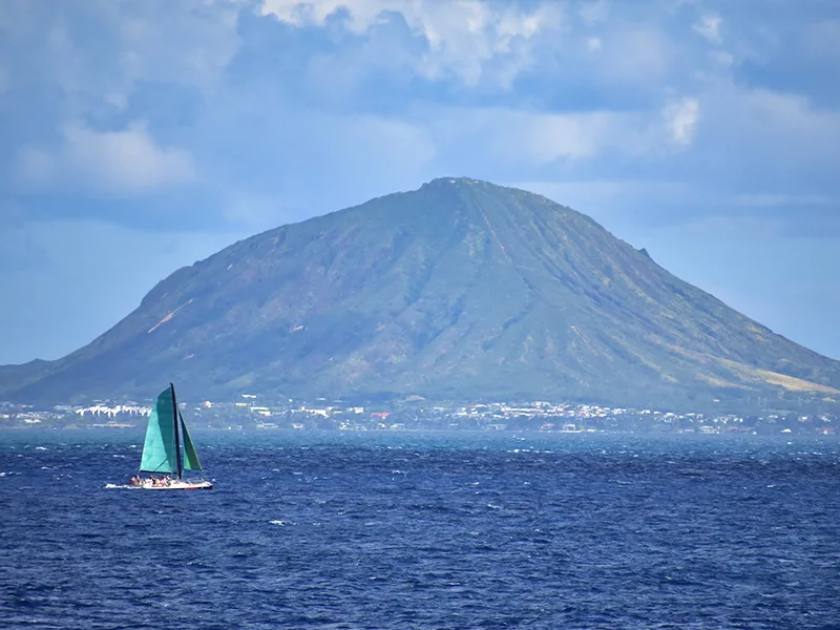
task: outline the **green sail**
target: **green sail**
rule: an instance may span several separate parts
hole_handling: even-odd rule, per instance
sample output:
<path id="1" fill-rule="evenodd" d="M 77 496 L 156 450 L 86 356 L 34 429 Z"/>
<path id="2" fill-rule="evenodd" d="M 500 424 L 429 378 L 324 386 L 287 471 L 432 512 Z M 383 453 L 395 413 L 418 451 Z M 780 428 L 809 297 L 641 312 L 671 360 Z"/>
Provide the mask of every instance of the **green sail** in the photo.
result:
<path id="1" fill-rule="evenodd" d="M 192 441 L 183 418 L 179 410 L 179 416 L 182 434 L 185 456 L 183 459 L 183 466 L 184 470 L 202 470 L 202 468 Z"/>
<path id="2" fill-rule="evenodd" d="M 150 413 L 141 461 L 140 470 L 146 472 L 173 473 L 177 471 L 177 463 L 175 443 L 175 424 L 173 420 L 173 401 L 171 388 L 168 388 L 158 396 L 155 406 Z"/>

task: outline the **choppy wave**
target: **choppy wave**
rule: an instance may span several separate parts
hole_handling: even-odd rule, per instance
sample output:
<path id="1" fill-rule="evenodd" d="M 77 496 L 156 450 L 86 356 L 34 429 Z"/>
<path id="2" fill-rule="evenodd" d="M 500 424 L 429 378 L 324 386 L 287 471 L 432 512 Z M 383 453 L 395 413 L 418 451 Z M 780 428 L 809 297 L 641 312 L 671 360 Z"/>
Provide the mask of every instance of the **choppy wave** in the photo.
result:
<path id="1" fill-rule="evenodd" d="M 169 627 L 328 628 L 470 628 L 474 627 L 603 628 L 832 627 L 840 616 L 840 482 L 840 448 L 837 444 L 705 439 L 672 442 L 578 436 L 488 438 L 481 442 L 415 435 L 374 439 L 273 436 L 270 443 L 227 442 L 211 434 L 198 439 L 203 462 L 217 482 L 215 491 L 202 493 L 143 493 L 101 489 L 106 482 L 121 484 L 133 473 L 137 452 L 129 441 L 30 445 L 0 442 L 0 537 L 0 626 L 55 628 L 159 628 L 164 617 Z"/>

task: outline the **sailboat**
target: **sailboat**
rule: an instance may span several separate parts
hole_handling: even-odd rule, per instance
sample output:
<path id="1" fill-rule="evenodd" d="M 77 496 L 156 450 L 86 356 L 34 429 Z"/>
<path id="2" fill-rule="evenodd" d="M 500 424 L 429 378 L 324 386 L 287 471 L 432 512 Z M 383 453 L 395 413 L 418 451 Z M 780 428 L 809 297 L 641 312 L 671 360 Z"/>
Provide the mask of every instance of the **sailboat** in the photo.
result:
<path id="1" fill-rule="evenodd" d="M 158 476 L 142 478 L 138 475 L 133 476 L 129 485 L 105 484 L 107 489 L 186 490 L 213 489 L 212 483 L 204 480 L 187 480 L 183 478 L 184 471 L 200 471 L 202 468 L 195 448 L 182 415 L 177 405 L 174 386 L 171 382 L 169 388 L 161 392 L 149 416 L 140 466 L 140 473 L 158 474 Z"/>

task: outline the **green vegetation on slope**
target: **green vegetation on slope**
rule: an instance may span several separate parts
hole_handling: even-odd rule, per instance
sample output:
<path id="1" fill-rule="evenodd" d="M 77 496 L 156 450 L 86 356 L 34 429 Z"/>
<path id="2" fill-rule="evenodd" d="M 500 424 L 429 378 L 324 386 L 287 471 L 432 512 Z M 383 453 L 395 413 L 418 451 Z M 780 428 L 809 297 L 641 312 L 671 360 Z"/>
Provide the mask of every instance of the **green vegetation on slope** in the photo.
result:
<path id="1" fill-rule="evenodd" d="M 611 235 L 588 217 L 534 194 L 474 180 L 446 178 L 432 181 L 416 191 L 388 195 L 355 207 L 256 235 L 175 273 L 155 287 L 132 314 L 87 346 L 17 382 L 4 372 L 0 395 L 22 399 L 68 400 L 78 396 L 145 396 L 162 382 L 177 381 L 192 398 L 232 398 L 245 391 L 271 396 L 342 396 L 350 398 L 419 395 L 435 399 L 562 399 L 682 408 L 710 406 L 793 405 L 791 396 L 819 398 L 840 385 L 840 364 L 792 343 L 662 269 L 650 257 Z"/>

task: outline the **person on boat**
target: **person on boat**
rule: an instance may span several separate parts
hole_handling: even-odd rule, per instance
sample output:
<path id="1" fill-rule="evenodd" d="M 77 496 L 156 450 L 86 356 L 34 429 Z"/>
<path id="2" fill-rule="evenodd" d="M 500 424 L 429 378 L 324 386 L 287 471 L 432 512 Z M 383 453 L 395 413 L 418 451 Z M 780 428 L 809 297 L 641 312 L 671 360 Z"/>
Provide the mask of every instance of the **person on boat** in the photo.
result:
<path id="1" fill-rule="evenodd" d="M 133 475 L 130 479 L 129 484 L 132 486 L 137 486 L 141 485 L 141 480 L 139 476 L 137 475 Z"/>

